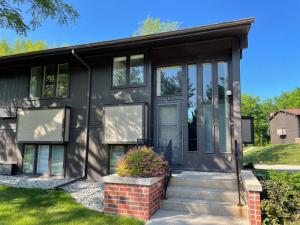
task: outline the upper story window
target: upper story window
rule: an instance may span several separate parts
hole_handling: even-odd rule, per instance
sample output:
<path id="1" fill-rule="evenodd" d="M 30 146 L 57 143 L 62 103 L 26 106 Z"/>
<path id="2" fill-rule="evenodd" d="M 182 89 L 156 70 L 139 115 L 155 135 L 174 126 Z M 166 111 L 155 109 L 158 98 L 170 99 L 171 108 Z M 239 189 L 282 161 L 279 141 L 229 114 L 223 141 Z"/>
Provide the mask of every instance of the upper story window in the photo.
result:
<path id="1" fill-rule="evenodd" d="M 164 96 L 181 95 L 182 84 L 182 67 L 180 66 L 175 66 L 171 67 L 164 67 L 158 68 L 157 73 L 157 96 Z"/>
<path id="2" fill-rule="evenodd" d="M 67 97 L 69 93 L 69 64 L 65 63 L 67 64 L 49 65 L 42 67 L 35 67 L 31 68 L 31 74 L 29 94 L 29 98 L 38 97 Z"/>
<path id="3" fill-rule="evenodd" d="M 114 87 L 118 87 L 135 86 L 144 85 L 145 81 L 144 74 L 144 56 L 145 55 L 141 54 L 140 55 L 136 55 L 119 57 L 115 57 L 113 60 L 113 67 L 112 82 L 112 86 Z"/>

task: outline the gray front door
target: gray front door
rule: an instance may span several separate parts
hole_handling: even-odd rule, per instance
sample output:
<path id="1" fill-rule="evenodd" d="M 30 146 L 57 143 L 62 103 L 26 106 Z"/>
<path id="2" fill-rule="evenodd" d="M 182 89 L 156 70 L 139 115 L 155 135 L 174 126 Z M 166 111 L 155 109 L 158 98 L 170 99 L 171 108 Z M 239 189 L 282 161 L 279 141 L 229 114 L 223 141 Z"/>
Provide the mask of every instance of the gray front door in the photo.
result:
<path id="1" fill-rule="evenodd" d="M 182 165 L 182 155 L 181 138 L 180 115 L 180 110 L 179 103 L 168 103 L 164 104 L 159 104 L 158 107 L 158 145 L 161 146 L 166 145 L 168 141 L 172 140 L 172 164 L 176 166 Z"/>

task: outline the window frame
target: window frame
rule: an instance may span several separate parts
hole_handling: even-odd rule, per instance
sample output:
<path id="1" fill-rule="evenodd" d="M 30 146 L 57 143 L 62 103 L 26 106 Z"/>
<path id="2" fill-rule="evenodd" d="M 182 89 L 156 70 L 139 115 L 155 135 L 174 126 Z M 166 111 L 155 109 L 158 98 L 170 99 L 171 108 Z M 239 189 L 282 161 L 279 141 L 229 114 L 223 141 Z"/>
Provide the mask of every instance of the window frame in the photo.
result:
<path id="1" fill-rule="evenodd" d="M 53 64 L 37 66 L 32 66 L 30 69 L 30 73 L 28 89 L 28 95 L 27 99 L 33 100 L 46 99 L 63 99 L 70 98 L 71 77 L 70 74 L 70 65 L 71 64 L 68 62 L 63 63 Z M 69 66 L 69 70 L 68 77 L 69 75 L 68 82 L 68 90 L 66 96 L 58 96 L 58 90 L 57 88 L 58 84 L 59 66 L 61 65 L 65 65 L 68 64 Z M 46 67 L 48 66 L 54 66 L 56 67 L 55 80 L 54 85 L 54 89 L 55 95 L 51 96 L 46 96 L 44 95 L 45 79 Z M 31 85 L 32 69 L 34 68 L 41 68 L 41 75 L 40 80 L 41 78 L 40 96 L 32 97 L 30 95 Z"/>
<path id="2" fill-rule="evenodd" d="M 155 80 L 155 97 L 158 98 L 166 98 L 179 97 L 183 97 L 184 93 L 183 92 L 183 78 L 184 80 L 186 75 L 184 74 L 186 69 L 187 65 L 186 63 L 176 63 L 178 64 L 173 64 L 159 65 L 155 67 L 155 75 L 156 73 Z M 180 67 L 182 72 L 182 75 L 180 85 L 180 93 L 173 95 L 158 95 L 158 77 L 159 75 L 158 70 L 162 69 L 163 68 L 171 68 L 173 67 Z"/>
<path id="3" fill-rule="evenodd" d="M 66 146 L 65 144 L 61 144 L 33 143 L 25 143 L 27 144 L 23 144 L 22 162 L 22 166 L 21 170 L 22 174 L 31 175 L 39 175 L 39 176 L 43 175 L 55 177 L 65 177 L 66 165 Z M 52 173 L 52 167 L 51 169 L 52 161 L 52 147 L 55 145 L 59 145 L 63 146 L 64 153 L 63 154 L 64 159 L 63 160 L 63 173 L 59 175 L 56 175 Z M 48 169 L 48 173 L 45 174 L 37 173 L 38 169 L 38 161 L 39 147 L 43 145 L 48 145 L 49 147 Z M 34 147 L 34 165 L 33 172 L 31 173 L 25 173 L 24 171 L 25 153 L 26 145 L 33 145 Z"/>
<path id="4" fill-rule="evenodd" d="M 142 52 L 143 53 L 140 53 L 136 52 L 138 53 L 128 54 L 122 54 L 113 56 L 111 62 L 111 89 L 123 89 L 128 88 L 143 87 L 147 86 L 146 75 L 146 71 L 147 67 L 145 62 L 146 60 L 146 54 Z M 139 83 L 130 83 L 130 68 L 131 70 L 130 62 L 130 58 L 131 56 L 135 56 L 138 55 L 143 55 L 143 68 L 144 66 L 143 74 L 143 83 L 137 84 Z M 126 57 L 126 68 L 125 81 L 125 85 L 119 86 L 115 86 L 113 85 L 114 67 L 114 60 L 115 58 L 119 58 L 121 57 Z"/>

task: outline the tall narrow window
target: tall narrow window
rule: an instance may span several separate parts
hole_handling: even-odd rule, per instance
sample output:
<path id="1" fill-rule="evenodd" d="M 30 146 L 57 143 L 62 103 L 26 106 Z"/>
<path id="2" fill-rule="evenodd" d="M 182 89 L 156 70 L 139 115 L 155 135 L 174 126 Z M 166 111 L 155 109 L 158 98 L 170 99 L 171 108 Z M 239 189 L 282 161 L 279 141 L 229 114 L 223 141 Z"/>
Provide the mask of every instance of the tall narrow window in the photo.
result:
<path id="1" fill-rule="evenodd" d="M 158 68 L 157 73 L 157 96 L 166 96 L 179 95 L 181 94 L 182 72 L 182 67 L 180 66 L 175 66 L 173 67 L 168 67 Z"/>
<path id="2" fill-rule="evenodd" d="M 229 137 L 229 106 L 228 95 L 227 97 L 226 92 L 229 88 L 228 73 L 228 63 L 223 61 L 222 62 L 218 62 L 218 89 L 219 111 L 220 133 L 219 138 L 220 148 L 220 152 L 229 152 L 229 144 L 228 140 L 230 140 Z"/>
<path id="3" fill-rule="evenodd" d="M 110 174 L 112 174 L 116 173 L 117 163 L 118 160 L 123 156 L 125 151 L 125 147 L 122 145 L 113 145 L 111 146 L 110 155 Z"/>
<path id="4" fill-rule="evenodd" d="M 23 166 L 23 172 L 26 173 L 34 173 L 34 169 L 35 155 L 35 145 L 25 145 L 24 155 Z"/>
<path id="5" fill-rule="evenodd" d="M 50 146 L 48 145 L 40 145 L 38 150 L 37 167 L 37 173 L 40 174 L 47 174 L 48 172 L 49 154 L 49 150 Z"/>
<path id="6" fill-rule="evenodd" d="M 49 66 L 45 66 L 44 78 L 43 91 L 43 96 L 47 97 L 51 97 L 55 96 L 56 91 L 55 93 L 56 79 L 57 68 L 55 65 L 51 65 Z"/>
<path id="7" fill-rule="evenodd" d="M 212 68 L 212 64 L 210 63 L 206 63 L 204 64 L 203 65 L 203 95 L 202 99 L 203 103 L 202 107 L 203 113 L 203 119 L 202 124 L 203 134 L 204 152 L 208 153 L 212 153 L 214 151 L 213 138 L 213 87 Z"/>
<path id="8" fill-rule="evenodd" d="M 32 68 L 31 69 L 30 85 L 29 96 L 30 98 L 39 97 L 40 97 L 41 93 L 42 75 L 42 68 L 40 67 L 34 67 Z"/>
<path id="9" fill-rule="evenodd" d="M 129 73 L 130 78 L 129 79 L 130 85 L 139 85 L 144 84 L 144 55 L 142 54 L 140 55 L 136 55 L 130 56 L 130 75 Z"/>
<path id="10" fill-rule="evenodd" d="M 62 145 L 53 145 L 52 148 L 51 168 L 51 171 L 52 175 L 63 175 L 64 167 L 63 169 L 64 161 L 64 146 Z"/>
<path id="11" fill-rule="evenodd" d="M 191 151 L 197 151 L 197 69 L 196 65 L 188 65 L 188 150 Z"/>
<path id="12" fill-rule="evenodd" d="M 113 74 L 112 85 L 115 87 L 126 86 L 126 57 L 117 57 L 113 59 Z"/>
<path id="13" fill-rule="evenodd" d="M 59 64 L 58 66 L 57 83 L 57 87 L 56 96 L 59 97 L 67 97 L 69 93 L 69 64 L 65 63 L 67 64 Z"/>

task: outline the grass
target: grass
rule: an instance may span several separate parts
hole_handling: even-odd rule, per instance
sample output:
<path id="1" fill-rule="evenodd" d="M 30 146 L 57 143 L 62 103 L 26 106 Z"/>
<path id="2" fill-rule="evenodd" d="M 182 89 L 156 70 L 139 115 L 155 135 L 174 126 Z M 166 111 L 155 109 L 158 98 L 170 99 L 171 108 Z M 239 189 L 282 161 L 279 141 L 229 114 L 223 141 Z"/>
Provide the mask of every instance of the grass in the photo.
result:
<path id="1" fill-rule="evenodd" d="M 73 201 L 71 196 L 67 193 L 62 191 L 48 191 L 37 189 L 14 188 L 0 185 L 0 225 L 76 225 L 140 225 L 145 224 L 137 219 L 107 215 L 88 209 Z"/>
<path id="2" fill-rule="evenodd" d="M 255 146 L 249 147 L 244 149 L 244 163 L 246 164 L 252 162 L 256 164 L 257 163 L 270 164 L 277 164 L 296 165 L 300 165 L 300 144 L 287 144 L 283 145 L 277 145 L 259 146 Z"/>

